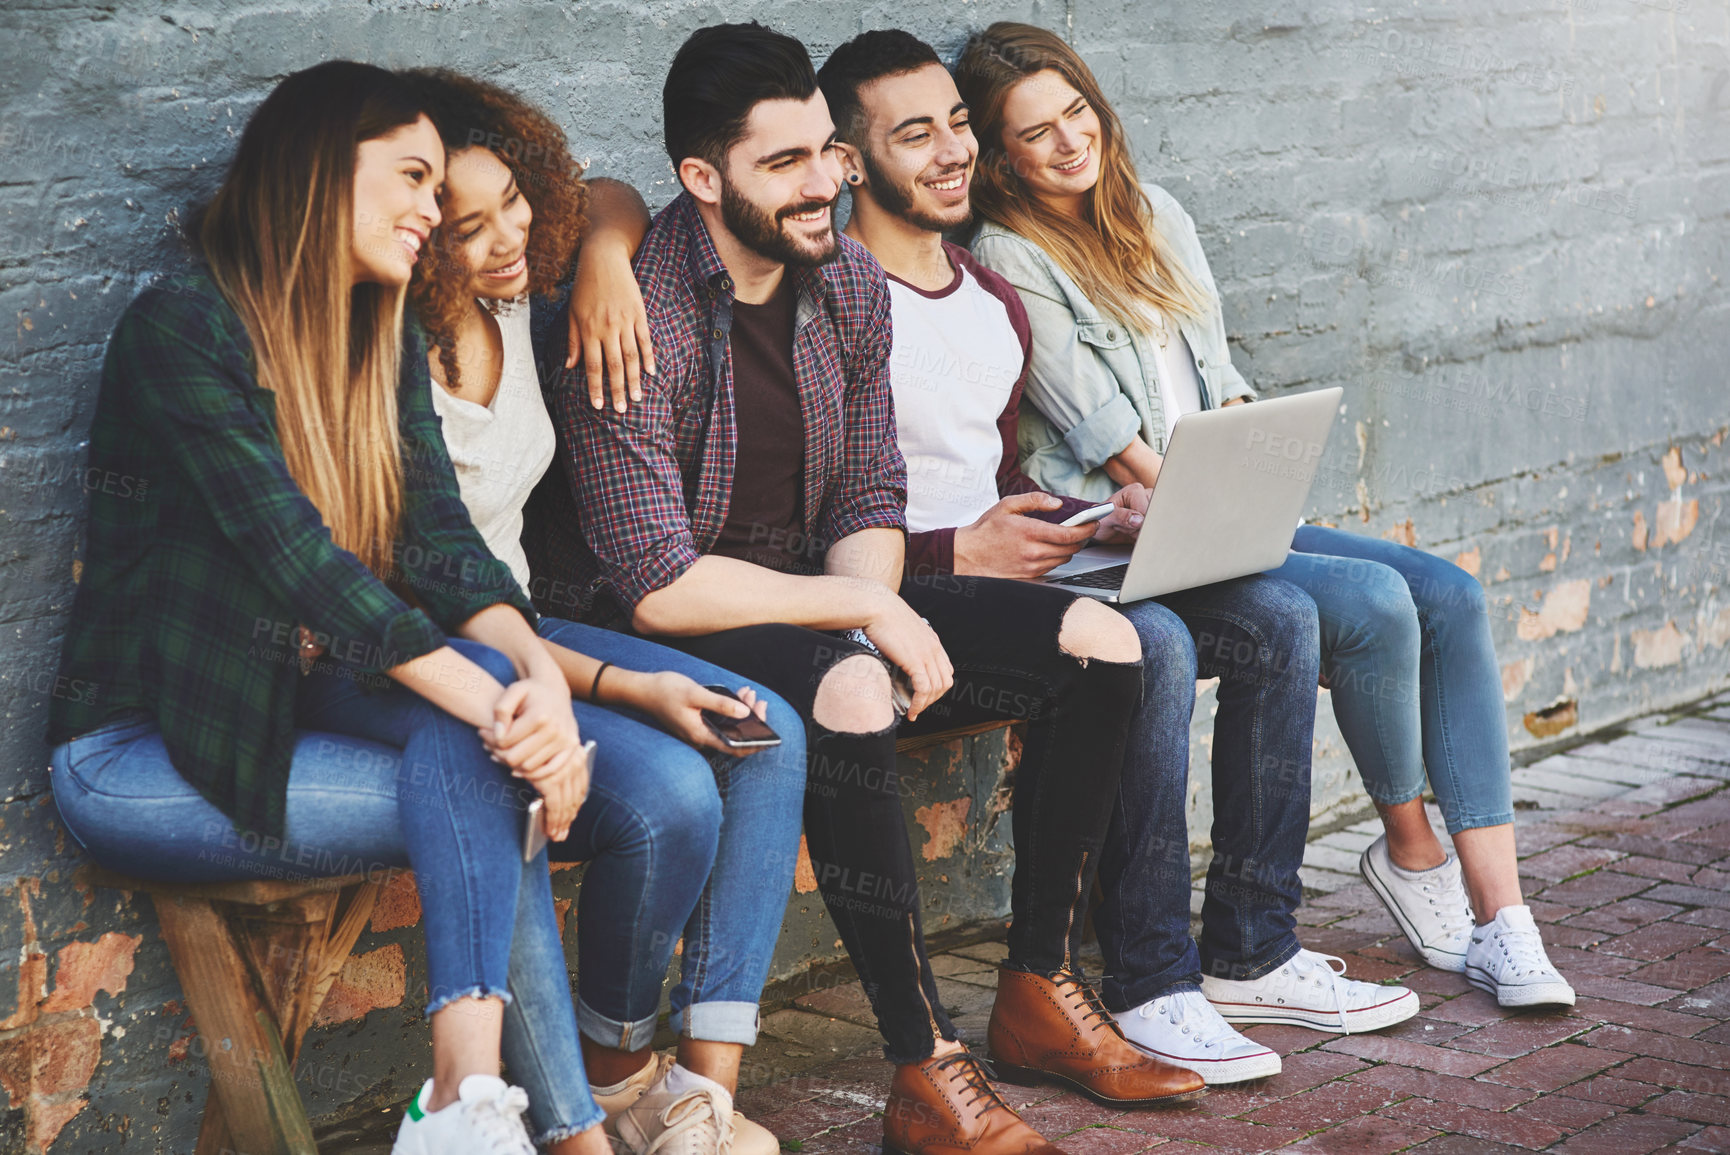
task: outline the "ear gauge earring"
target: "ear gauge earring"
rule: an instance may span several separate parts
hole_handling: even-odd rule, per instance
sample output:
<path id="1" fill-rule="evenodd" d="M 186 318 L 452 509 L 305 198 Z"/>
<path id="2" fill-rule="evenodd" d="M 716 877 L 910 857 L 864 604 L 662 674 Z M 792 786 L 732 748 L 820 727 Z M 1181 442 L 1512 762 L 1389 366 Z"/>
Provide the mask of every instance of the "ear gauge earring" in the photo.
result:
<path id="1" fill-rule="evenodd" d="M 857 173 L 848 174 L 847 180 L 849 184 L 857 186 L 861 181 L 861 176 Z"/>

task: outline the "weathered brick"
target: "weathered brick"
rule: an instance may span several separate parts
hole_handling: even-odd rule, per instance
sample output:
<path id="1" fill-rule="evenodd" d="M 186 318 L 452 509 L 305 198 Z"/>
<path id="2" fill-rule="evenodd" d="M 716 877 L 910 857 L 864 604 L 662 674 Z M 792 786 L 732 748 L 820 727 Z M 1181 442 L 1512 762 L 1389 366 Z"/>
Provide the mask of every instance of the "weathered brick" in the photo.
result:
<path id="1" fill-rule="evenodd" d="M 1517 1117 L 1515 1112 L 1490 1111 L 1451 1102 L 1437 1102 L 1421 1098 L 1410 1098 L 1386 1108 L 1380 1113 L 1389 1117 L 1447 1132 L 1457 1132 L 1483 1139 L 1509 1143 L 1529 1149 L 1541 1149 L 1554 1143 L 1566 1133 L 1560 1128 L 1535 1119 Z"/>
<path id="2" fill-rule="evenodd" d="M 1606 1054 L 1596 1049 L 1572 1044 L 1561 1044 L 1530 1053 L 1483 1073 L 1480 1078 L 1496 1083 L 1543 1092 L 1553 1091 L 1624 1061 L 1614 1054 Z"/>
<path id="3" fill-rule="evenodd" d="M 1409 1041 L 1368 1034 L 1342 1037 L 1326 1044 L 1324 1050 L 1351 1055 L 1377 1062 L 1386 1062 L 1468 1078 L 1498 1064 L 1496 1059 Z"/>
<path id="4" fill-rule="evenodd" d="M 1555 1149 L 1568 1155 L 1645 1155 L 1693 1133 L 1699 1125 L 1657 1115 L 1638 1115 L 1622 1114 L 1594 1125 L 1569 1138 Z"/>

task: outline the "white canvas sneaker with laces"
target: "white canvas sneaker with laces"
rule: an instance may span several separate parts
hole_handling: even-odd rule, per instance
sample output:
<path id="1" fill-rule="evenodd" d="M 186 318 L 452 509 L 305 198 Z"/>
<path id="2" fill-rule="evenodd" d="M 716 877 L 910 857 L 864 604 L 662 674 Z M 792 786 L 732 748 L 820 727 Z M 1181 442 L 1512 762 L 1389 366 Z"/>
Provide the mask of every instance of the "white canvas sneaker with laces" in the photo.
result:
<path id="1" fill-rule="evenodd" d="M 458 1099 L 437 1112 L 427 1112 L 422 1105 L 431 1099 L 433 1082 L 429 1079 L 410 1103 L 392 1149 L 392 1155 L 536 1155 L 521 1118 L 529 1103 L 525 1091 L 496 1077 L 478 1074 L 466 1077 L 459 1086 Z"/>
<path id="2" fill-rule="evenodd" d="M 1360 857 L 1360 873 L 1393 917 L 1406 938 L 1430 966 L 1459 973 L 1463 971 L 1474 921 L 1457 856 L 1450 854 L 1442 865 L 1426 871 L 1407 871 L 1392 862 L 1385 835 L 1381 835 Z"/>
<path id="3" fill-rule="evenodd" d="M 1144 1053 L 1199 1073 L 1208 1085 L 1231 1084 L 1278 1075 L 1282 1067 L 1279 1054 L 1241 1035 L 1224 1020 L 1200 991 L 1188 990 L 1160 996 L 1115 1017 L 1126 1039 Z"/>
<path id="4" fill-rule="evenodd" d="M 1549 960 L 1528 905 L 1503 907 L 1492 922 L 1473 929 L 1463 974 L 1470 984 L 1494 996 L 1501 1007 L 1522 1007 L 1544 1005 L 1575 1005 L 1575 992 Z"/>
<path id="5" fill-rule="evenodd" d="M 1202 992 L 1227 1023 L 1284 1023 L 1347 1035 L 1384 1028 L 1410 1018 L 1419 1008 L 1418 996 L 1408 989 L 1345 979 L 1345 961 L 1335 956 L 1302 950 L 1270 973 L 1252 980 L 1229 980 L 1203 976 Z"/>

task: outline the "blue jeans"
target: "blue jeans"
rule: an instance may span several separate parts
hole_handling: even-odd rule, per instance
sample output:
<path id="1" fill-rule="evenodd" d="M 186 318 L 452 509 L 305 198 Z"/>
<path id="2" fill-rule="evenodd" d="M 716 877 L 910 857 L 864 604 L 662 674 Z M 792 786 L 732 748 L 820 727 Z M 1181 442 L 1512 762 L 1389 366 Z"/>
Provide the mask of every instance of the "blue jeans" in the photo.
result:
<path id="1" fill-rule="evenodd" d="M 104 867 L 160 881 L 190 882 L 256 878 L 313 878 L 412 867 L 421 896 L 428 963 L 429 1014 L 464 996 L 500 997 L 507 1005 L 503 1050 L 512 1073 L 549 1072 L 553 1080 L 531 1093 L 531 1118 L 543 1138 L 561 1138 L 596 1125 L 603 1117 L 587 1090 L 544 854 L 525 864 L 520 857 L 526 804 L 535 795 L 489 758 L 473 728 L 399 686 L 368 694 L 350 680 L 315 672 L 297 686 L 297 734 L 288 787 L 285 837 L 280 840 L 241 830 L 175 772 L 154 719 L 140 715 L 112 723 L 55 748 L 51 781 L 62 820 L 80 846 Z M 455 638 L 450 644 L 506 685 L 516 677 L 510 661 L 488 647 Z M 524 1003 L 535 1007 L 525 1034 Z"/>
<path id="2" fill-rule="evenodd" d="M 1309 592 L 1319 611 L 1323 662 L 1337 720 L 1369 794 L 1380 804 L 1398 804 L 1422 796 L 1427 776 L 1450 833 L 1513 822 L 1506 715 L 1484 593 L 1478 580 L 1449 562 L 1408 546 L 1325 527 L 1307 525 L 1297 530 L 1288 562 L 1272 572 Z"/>
<path id="3" fill-rule="evenodd" d="M 1259 978 L 1298 952 L 1294 913 L 1302 898 L 1299 874 L 1309 822 L 1310 764 L 1318 667 L 1316 609 L 1310 598 L 1290 583 L 1255 575 L 1118 607 L 1135 626 L 1143 649 L 1144 684 L 1141 704 L 1132 717 L 1116 811 L 1102 856 L 1100 876 L 1105 900 L 1094 918 L 1106 964 L 1102 993 L 1108 1008 L 1119 1012 L 1171 991 L 1196 988 L 1202 973 L 1233 979 Z M 1200 945 L 1189 934 L 1190 859 L 1186 814 L 1191 721 L 1197 676 L 1220 678 L 1212 755 L 1214 822 Z"/>
<path id="4" fill-rule="evenodd" d="M 633 1051 L 648 1045 L 653 1035 L 664 977 L 682 931 L 681 980 L 671 994 L 674 1027 L 690 1038 L 750 1045 L 756 1041 L 759 1002 L 784 917 L 797 858 L 806 769 L 804 730 L 798 715 L 778 695 L 724 669 L 648 640 L 557 619 L 542 618 L 541 637 L 627 669 L 680 672 L 703 684 L 754 687 L 768 705 L 767 721 L 783 742 L 745 758 L 702 753 L 651 726 L 633 711 L 574 704 L 582 735 L 597 740 L 597 762 L 589 796 L 566 841 L 549 848 L 554 861 L 588 861 L 577 913 L 579 959 L 578 1018 L 583 1034 L 606 1046 Z"/>

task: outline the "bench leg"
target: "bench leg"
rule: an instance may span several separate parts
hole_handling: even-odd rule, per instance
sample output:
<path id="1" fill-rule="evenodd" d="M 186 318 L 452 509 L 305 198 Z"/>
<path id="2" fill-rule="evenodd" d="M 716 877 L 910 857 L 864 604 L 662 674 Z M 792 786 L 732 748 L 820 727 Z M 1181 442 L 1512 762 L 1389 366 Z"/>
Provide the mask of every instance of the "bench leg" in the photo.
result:
<path id="1" fill-rule="evenodd" d="M 210 1118 L 201 1130 L 198 1155 L 217 1155 L 225 1147 L 235 1155 L 318 1155 L 273 1015 L 261 1002 L 250 967 L 237 947 L 226 922 L 209 900 L 159 893 L 153 897 L 162 933 L 204 1046 L 211 1074 L 211 1105 L 221 1104 L 220 1120 Z"/>

